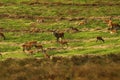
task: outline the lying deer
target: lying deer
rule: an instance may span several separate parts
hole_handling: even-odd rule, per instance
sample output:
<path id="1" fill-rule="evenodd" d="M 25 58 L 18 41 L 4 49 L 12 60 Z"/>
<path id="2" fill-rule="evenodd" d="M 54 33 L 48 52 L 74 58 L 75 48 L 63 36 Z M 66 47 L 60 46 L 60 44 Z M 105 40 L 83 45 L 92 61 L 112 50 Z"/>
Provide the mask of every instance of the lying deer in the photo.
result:
<path id="1" fill-rule="evenodd" d="M 66 40 L 61 40 L 58 42 L 62 45 L 66 45 L 68 48 L 68 41 Z"/>
<path id="2" fill-rule="evenodd" d="M 79 29 L 78 29 L 74 27 L 71 27 L 67 30 L 70 31 L 68 30 L 75 32 L 79 32 Z"/>

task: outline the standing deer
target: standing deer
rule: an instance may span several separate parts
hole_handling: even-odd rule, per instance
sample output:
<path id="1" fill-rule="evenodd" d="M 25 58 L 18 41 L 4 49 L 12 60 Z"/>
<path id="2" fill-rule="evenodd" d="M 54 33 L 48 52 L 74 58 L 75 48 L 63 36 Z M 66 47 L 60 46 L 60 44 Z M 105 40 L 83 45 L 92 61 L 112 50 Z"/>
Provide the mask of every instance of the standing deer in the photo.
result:
<path id="1" fill-rule="evenodd" d="M 102 37 L 98 36 L 95 38 L 97 39 L 96 42 L 99 41 L 105 42 L 105 41 Z"/>
<path id="2" fill-rule="evenodd" d="M 120 29 L 120 25 L 116 23 L 113 23 L 112 20 L 107 20 L 105 21 L 109 24 L 107 24 L 109 28 L 109 29 L 113 30 L 114 29 L 119 30 Z"/>
<path id="3" fill-rule="evenodd" d="M 0 37 L 1 37 L 5 40 L 6 39 L 4 34 L 1 32 L 0 33 Z"/>
<path id="4" fill-rule="evenodd" d="M 58 42 L 60 38 L 64 38 L 64 32 L 61 32 L 53 31 L 53 34 L 56 38 L 57 43 Z"/>

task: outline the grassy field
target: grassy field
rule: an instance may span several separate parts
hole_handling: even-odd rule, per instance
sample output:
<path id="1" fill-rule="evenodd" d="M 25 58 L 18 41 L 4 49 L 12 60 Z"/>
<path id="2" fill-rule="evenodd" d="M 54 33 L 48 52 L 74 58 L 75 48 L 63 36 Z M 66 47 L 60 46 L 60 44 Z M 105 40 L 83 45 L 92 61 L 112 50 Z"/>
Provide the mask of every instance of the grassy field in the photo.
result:
<path id="1" fill-rule="evenodd" d="M 111 18 L 114 23 L 120 24 L 120 0 L 0 0 L 0 33 L 4 34 L 6 38 L 5 40 L 0 36 L 0 80 L 120 80 L 120 52 L 120 29 L 117 33 L 111 34 L 108 30 L 108 26 L 104 21 Z M 26 42 L 30 41 L 34 41 L 34 40 L 42 44 L 44 48 L 50 56 L 50 58 L 44 58 L 42 51 L 36 53 L 36 49 L 34 47 L 31 49 L 35 51 L 32 55 L 23 52 L 22 45 Z M 54 30 L 58 30 L 65 33 L 64 39 L 68 41 L 68 47 L 65 45 L 61 45 L 57 43 L 55 38 L 52 32 Z M 102 36 L 105 41 L 104 43 L 101 41 L 96 42 L 96 36 Z M 76 28 L 80 31 L 76 32 L 70 29 L 70 27 Z M 37 19 L 44 21 L 42 22 L 37 22 Z M 35 29 L 38 31 L 31 31 Z"/>
<path id="2" fill-rule="evenodd" d="M 27 0 L 0 0 L 1 1 L 0 12 L 0 24 L 1 32 L 5 33 L 6 39 L 7 40 L 2 40 L 4 39 L 0 38 L 0 51 L 3 56 L 1 59 L 12 58 L 23 58 L 30 57 L 32 56 L 27 56 L 22 50 L 21 45 L 25 42 L 33 40 L 37 40 L 39 42 L 43 44 L 44 48 L 55 48 L 55 50 L 49 50 L 47 51 L 49 55 L 60 55 L 64 56 L 84 54 L 104 54 L 119 53 L 120 51 L 120 36 L 119 32 L 116 34 L 110 34 L 107 30 L 107 24 L 103 21 L 110 18 L 111 17 L 114 22 L 119 24 L 120 22 L 120 8 L 119 10 L 120 5 L 119 4 L 120 2 L 115 0 L 108 0 L 104 1 L 94 0 L 88 1 L 90 0 L 76 0 L 70 1 L 72 0 L 67 0 L 66 2 L 61 0 L 44 0 L 46 1 L 40 0 L 36 1 L 32 0 L 33 1 Z M 57 29 L 63 31 L 65 31 L 65 39 L 67 39 L 69 43 L 69 44 L 68 48 L 59 44 L 55 42 L 55 38 L 50 30 L 54 30 L 52 29 Z M 75 33 L 72 31 L 67 32 L 67 30 L 72 26 L 79 29 L 81 31 Z M 100 42 L 96 42 L 96 36 L 101 36 L 105 39 L 105 43 Z M 31 28 L 32 28 L 35 27 L 40 30 L 39 31 L 32 34 L 30 32 Z M 44 22 L 40 23 L 36 22 L 36 18 L 40 18 L 44 19 Z M 43 55 L 39 53 L 35 53 L 32 57 L 42 57 Z M 77 24 L 83 21 L 86 21 L 86 23 L 81 25 Z M 86 4 L 87 5 L 82 5 L 82 4 Z M 65 47 L 65 49 L 61 48 Z M 91 4 L 96 4 L 94 5 Z"/>

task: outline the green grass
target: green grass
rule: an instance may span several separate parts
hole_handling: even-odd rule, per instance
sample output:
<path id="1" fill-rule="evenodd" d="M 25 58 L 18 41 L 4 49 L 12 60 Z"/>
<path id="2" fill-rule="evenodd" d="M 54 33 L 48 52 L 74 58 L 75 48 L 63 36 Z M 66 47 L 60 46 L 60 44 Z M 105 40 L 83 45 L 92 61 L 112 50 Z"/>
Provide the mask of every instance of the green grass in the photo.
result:
<path id="1" fill-rule="evenodd" d="M 43 54 L 39 53 L 35 53 L 33 56 L 29 56 L 22 52 L 21 45 L 25 42 L 33 40 L 37 40 L 38 42 L 43 43 L 44 48 L 50 48 L 52 47 L 57 49 L 55 50 L 50 50 L 49 49 L 48 54 L 53 55 L 67 55 L 86 54 L 102 54 L 119 53 L 120 51 L 119 46 L 120 40 L 120 31 L 116 34 L 110 34 L 107 30 L 107 26 L 103 21 L 102 19 L 94 20 L 88 19 L 90 17 L 100 17 L 113 16 L 112 20 L 116 23 L 120 23 L 120 19 L 115 19 L 114 17 L 120 15 L 120 12 L 119 5 L 107 6 L 109 5 L 103 6 L 84 6 L 68 5 L 64 5 L 60 4 L 58 5 L 42 4 L 28 5 L 30 3 L 35 1 L 31 0 L 33 1 L 27 0 L 0 0 L 2 5 L 0 7 L 0 16 L 1 14 L 0 23 L 0 28 L 4 28 L 3 32 L 2 30 L 1 30 L 5 35 L 7 40 L 2 40 L 4 39 L 0 38 L 0 50 L 2 54 L 3 52 L 3 58 L 5 58 L 5 59 L 10 57 L 14 58 L 39 57 L 43 57 Z M 63 30 L 67 30 L 67 29 L 72 26 L 78 28 L 81 32 L 73 33 L 65 32 L 65 37 L 69 42 L 69 47 L 65 49 L 60 49 L 65 46 L 62 46 L 55 42 L 55 38 L 52 33 L 47 31 L 50 30 L 56 29 Z M 87 3 L 91 4 L 96 3 L 102 4 L 103 3 L 107 3 L 109 0 L 104 1 L 104 0 L 101 1 L 97 0 L 72 0 L 74 1 L 66 0 L 68 1 L 60 0 L 39 0 L 39 2 L 46 2 L 46 1 L 51 3 L 54 2 L 61 2 L 66 4 L 69 3 L 78 3 L 83 4 Z M 54 20 L 60 17 L 74 18 L 79 17 L 85 17 L 87 20 L 87 24 L 81 25 L 76 24 L 76 23 L 81 21 L 82 20 L 77 20 L 73 21 L 65 20 L 56 21 Z M 37 23 L 35 17 L 34 19 L 24 18 L 17 18 L 17 17 L 23 15 L 36 17 L 39 16 L 45 17 L 45 22 L 41 23 Z M 29 30 L 33 27 L 35 27 L 40 29 L 41 30 L 45 31 L 46 32 L 33 33 L 33 34 L 28 31 L 29 32 L 24 32 L 24 30 Z M 96 43 L 96 36 L 101 36 L 105 39 L 105 43 L 99 42 Z M 113 4 L 120 3 L 116 0 L 110 0 L 111 1 L 109 2 Z M 17 15 L 16 18 L 12 18 L 4 15 L 14 16 Z M 100 27 L 101 31 L 96 31 L 95 29 Z M 27 2 L 28 4 L 24 4 L 20 2 Z M 54 19 L 49 19 L 46 17 L 51 17 Z M 36 25 L 31 26 L 34 22 L 35 24 Z M 89 30 L 84 31 L 82 30 L 87 29 Z"/>

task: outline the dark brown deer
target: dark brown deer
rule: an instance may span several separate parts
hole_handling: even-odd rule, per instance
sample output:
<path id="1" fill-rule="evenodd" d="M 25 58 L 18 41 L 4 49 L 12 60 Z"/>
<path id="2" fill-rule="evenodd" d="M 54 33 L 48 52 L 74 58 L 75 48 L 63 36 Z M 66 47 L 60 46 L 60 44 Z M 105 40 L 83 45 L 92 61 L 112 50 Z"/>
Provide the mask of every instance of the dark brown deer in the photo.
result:
<path id="1" fill-rule="evenodd" d="M 5 35 L 1 32 L 0 33 L 0 37 L 1 37 L 5 40 L 6 39 Z"/>
<path id="2" fill-rule="evenodd" d="M 58 42 L 60 38 L 64 38 L 64 32 L 53 31 L 53 34 L 56 38 L 57 43 Z"/>
<path id="3" fill-rule="evenodd" d="M 102 37 L 98 36 L 96 38 L 96 42 L 99 41 L 105 42 L 105 41 Z"/>

